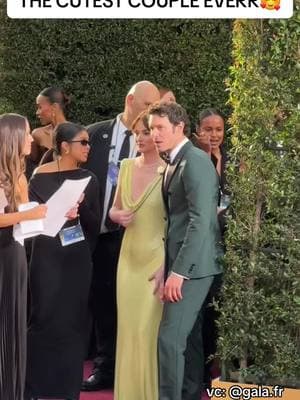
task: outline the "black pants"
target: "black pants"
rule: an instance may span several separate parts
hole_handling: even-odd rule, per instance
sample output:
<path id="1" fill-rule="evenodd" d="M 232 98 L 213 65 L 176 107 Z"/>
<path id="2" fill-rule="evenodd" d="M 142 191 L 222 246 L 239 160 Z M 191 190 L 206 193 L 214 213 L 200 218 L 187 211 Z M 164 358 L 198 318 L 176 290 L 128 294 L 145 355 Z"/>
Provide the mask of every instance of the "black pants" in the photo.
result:
<path id="1" fill-rule="evenodd" d="M 204 375 L 204 382 L 207 387 L 210 387 L 212 378 L 211 373 L 211 368 L 214 360 L 208 361 L 207 360 L 210 356 L 214 355 L 217 349 L 218 331 L 217 327 L 216 322 L 219 316 L 219 314 L 212 305 L 213 299 L 219 300 L 222 284 L 223 274 L 215 275 L 214 281 L 207 296 L 203 310 L 203 323 L 202 328 L 203 340 L 204 356 L 205 360 Z"/>
<path id="2" fill-rule="evenodd" d="M 115 358 L 117 318 L 116 303 L 116 278 L 117 266 L 123 233 L 123 229 L 118 231 L 106 233 L 99 235 L 97 245 L 94 253 L 93 260 L 94 266 L 91 291 L 91 310 L 94 321 L 94 328 L 96 347 L 96 356 L 94 360 L 94 372 L 99 370 L 103 376 L 109 377 L 113 377 L 114 371 Z"/>

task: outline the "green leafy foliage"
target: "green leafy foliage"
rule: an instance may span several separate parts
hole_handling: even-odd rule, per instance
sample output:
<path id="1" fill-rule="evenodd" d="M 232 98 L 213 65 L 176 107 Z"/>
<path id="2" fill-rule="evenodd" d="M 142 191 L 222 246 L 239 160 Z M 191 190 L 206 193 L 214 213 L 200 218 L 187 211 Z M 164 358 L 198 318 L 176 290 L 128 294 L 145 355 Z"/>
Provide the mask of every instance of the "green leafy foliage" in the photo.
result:
<path id="1" fill-rule="evenodd" d="M 225 80 L 231 60 L 231 21 L 136 20 L 9 20 L 3 9 L 0 18 L 1 98 L 6 110 L 18 112 L 29 116 L 31 123 L 35 123 L 34 111 L 35 97 L 45 87 L 55 85 L 62 87 L 73 96 L 69 119 L 87 124 L 114 116 L 123 109 L 124 98 L 131 85 L 140 80 L 149 80 L 159 85 L 170 87 L 176 95 L 179 102 L 185 106 L 193 120 L 201 109 L 208 106 L 215 106 L 228 113 L 226 102 L 229 96 L 225 89 Z"/>
<path id="2" fill-rule="evenodd" d="M 219 324 L 220 333 L 219 352 L 223 362 L 225 375 L 234 362 L 239 371 L 239 381 L 251 380 L 262 383 L 276 383 L 300 387 L 300 298 L 300 251 L 299 238 L 300 216 L 299 175 L 300 170 L 299 147 L 299 106 L 297 100 L 297 91 L 299 87 L 299 46 L 298 41 L 300 30 L 298 8 L 291 20 L 235 21 L 233 31 L 233 61 L 228 82 L 233 113 L 230 120 L 232 127 L 232 140 L 231 163 L 228 174 L 233 197 L 227 237 L 226 270 Z"/>

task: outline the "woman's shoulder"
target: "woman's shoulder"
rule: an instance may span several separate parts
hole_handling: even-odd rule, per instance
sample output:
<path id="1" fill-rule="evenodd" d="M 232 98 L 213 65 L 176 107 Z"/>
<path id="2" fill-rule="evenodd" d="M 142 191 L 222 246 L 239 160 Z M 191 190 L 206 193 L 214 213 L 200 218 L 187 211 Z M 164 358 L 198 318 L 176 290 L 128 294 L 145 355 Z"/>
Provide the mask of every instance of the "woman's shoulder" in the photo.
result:
<path id="1" fill-rule="evenodd" d="M 52 125 L 50 123 L 49 125 L 43 126 L 37 128 L 32 131 L 32 136 L 36 139 L 37 139 L 42 136 L 46 134 L 47 135 L 51 134 L 53 131 Z"/>
<path id="2" fill-rule="evenodd" d="M 85 190 L 86 195 L 91 197 L 95 197 L 99 191 L 99 182 L 97 176 L 92 172 L 88 170 L 83 168 L 79 168 L 78 170 L 78 174 L 76 178 L 77 179 L 81 179 L 90 178 L 87 184 L 87 186 Z"/>
<path id="3" fill-rule="evenodd" d="M 125 167 L 129 165 L 131 165 L 135 163 L 136 158 L 123 158 L 125 159 L 121 160 L 120 166 L 123 167 L 121 166 Z"/>
<path id="4" fill-rule="evenodd" d="M 33 175 L 35 175 L 43 173 L 57 172 L 57 162 L 54 161 L 41 165 L 35 169 Z"/>
<path id="5" fill-rule="evenodd" d="M 95 174 L 91 171 L 87 169 L 83 168 L 79 168 L 79 175 L 83 178 L 87 177 L 91 177 L 91 181 L 99 182 L 98 181 L 98 180 Z"/>
<path id="6" fill-rule="evenodd" d="M 132 159 L 126 158 L 122 160 L 120 164 L 120 171 L 123 171 L 121 172 L 124 176 L 124 173 L 127 173 L 127 171 L 130 171 L 134 165 L 136 161 L 136 158 L 130 158 Z"/>

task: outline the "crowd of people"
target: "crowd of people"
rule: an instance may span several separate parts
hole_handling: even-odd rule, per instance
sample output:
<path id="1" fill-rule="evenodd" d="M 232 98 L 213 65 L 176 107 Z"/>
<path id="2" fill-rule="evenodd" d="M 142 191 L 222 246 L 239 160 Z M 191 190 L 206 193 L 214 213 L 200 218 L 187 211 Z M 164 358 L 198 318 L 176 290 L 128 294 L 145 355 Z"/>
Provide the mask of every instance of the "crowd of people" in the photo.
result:
<path id="1" fill-rule="evenodd" d="M 125 98 L 124 110 L 113 119 L 95 123 L 86 127 L 67 121 L 68 96 L 60 89 L 53 87 L 43 89 L 37 97 L 37 116 L 43 125 L 31 133 L 27 118 L 16 114 L 0 115 L 0 200 L 0 285 L 0 398 L 7 400 L 27 400 L 50 399 L 79 400 L 80 391 L 94 391 L 114 387 L 114 400 L 199 400 L 202 390 L 211 378 L 211 365 L 204 360 L 215 351 L 217 333 L 214 309 L 206 306 L 218 292 L 221 284 L 222 268 L 219 260 L 224 251 L 223 240 L 228 193 L 225 176 L 226 154 L 223 144 L 225 124 L 222 114 L 213 108 L 202 111 L 196 123 L 196 132 L 191 135 L 189 118 L 185 109 L 177 103 L 173 91 L 168 88 L 158 88 L 150 81 L 141 81 L 132 86 Z M 46 218 L 47 202 L 66 180 L 90 178 L 85 190 L 65 216 L 66 222 L 55 238 L 40 234 L 27 242 L 27 257 L 23 246 L 13 239 L 13 226 L 23 221 Z M 88 354 L 94 357 L 91 375 L 82 382 L 84 360 Z M 26 211 L 19 211 L 19 205 L 34 200 L 38 205 Z M 76 241 L 66 241 L 70 230 L 76 233 Z M 26 307 L 28 295 L 31 303 Z"/>

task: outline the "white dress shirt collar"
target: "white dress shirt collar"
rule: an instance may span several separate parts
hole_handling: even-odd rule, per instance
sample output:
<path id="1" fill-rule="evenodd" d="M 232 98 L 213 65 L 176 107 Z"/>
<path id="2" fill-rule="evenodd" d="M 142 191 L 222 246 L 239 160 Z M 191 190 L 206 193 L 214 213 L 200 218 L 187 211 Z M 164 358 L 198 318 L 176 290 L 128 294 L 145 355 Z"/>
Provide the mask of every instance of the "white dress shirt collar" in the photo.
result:
<path id="1" fill-rule="evenodd" d="M 122 114 L 118 114 L 116 118 L 116 125 L 118 128 L 118 133 L 122 133 L 121 132 L 124 134 L 127 129 L 128 131 L 128 129 L 124 124 L 121 119 L 123 114 L 121 113 Z"/>
<path id="2" fill-rule="evenodd" d="M 169 155 L 170 157 L 170 163 L 172 163 L 177 155 L 181 149 L 189 140 L 189 139 L 185 137 L 174 149 L 172 149 Z"/>

